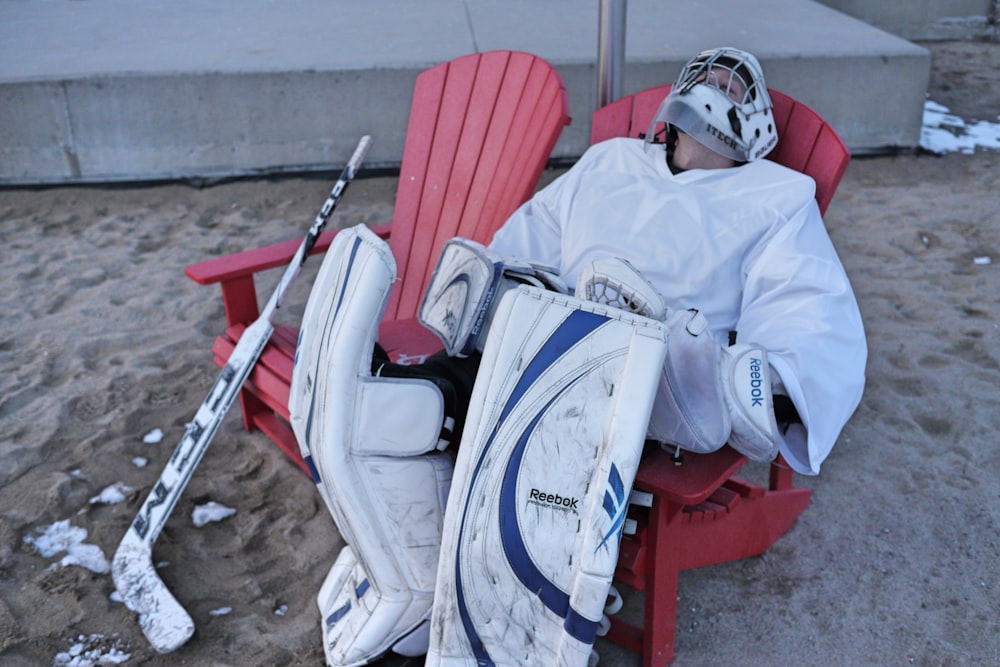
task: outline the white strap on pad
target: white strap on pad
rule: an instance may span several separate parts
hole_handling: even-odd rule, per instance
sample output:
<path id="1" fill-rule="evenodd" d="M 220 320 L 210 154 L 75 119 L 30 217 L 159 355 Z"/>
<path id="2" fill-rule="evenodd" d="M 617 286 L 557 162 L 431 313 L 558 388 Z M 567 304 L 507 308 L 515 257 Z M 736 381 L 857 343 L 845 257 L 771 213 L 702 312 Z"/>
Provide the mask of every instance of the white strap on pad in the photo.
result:
<path id="1" fill-rule="evenodd" d="M 620 536 L 632 484 L 641 453 L 655 389 L 666 351 L 666 329 L 662 323 L 613 308 L 523 285 L 505 295 L 497 312 L 497 321 L 517 323 L 502 331 L 496 326 L 487 341 L 458 458 L 446 517 L 432 622 L 427 665 L 587 665 L 617 560 Z"/>

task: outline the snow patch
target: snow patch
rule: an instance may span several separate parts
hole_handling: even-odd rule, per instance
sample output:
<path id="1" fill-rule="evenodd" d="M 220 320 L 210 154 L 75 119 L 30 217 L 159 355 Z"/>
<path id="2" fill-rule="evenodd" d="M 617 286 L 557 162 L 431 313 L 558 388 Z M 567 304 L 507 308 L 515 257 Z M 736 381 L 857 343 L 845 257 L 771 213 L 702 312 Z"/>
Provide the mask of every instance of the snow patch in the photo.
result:
<path id="1" fill-rule="evenodd" d="M 979 121 L 968 123 L 960 117 L 950 114 L 949 108 L 928 99 L 924 107 L 920 144 L 921 148 L 939 154 L 958 152 L 965 154 L 973 154 L 977 148 L 1000 149 L 1000 122 Z"/>
<path id="2" fill-rule="evenodd" d="M 147 444 L 152 444 L 159 443 L 163 437 L 163 433 L 161 429 L 155 428 L 143 436 L 143 442 Z"/>
<path id="3" fill-rule="evenodd" d="M 109 638 L 101 634 L 79 635 L 67 651 L 58 653 L 53 660 L 53 667 L 92 667 L 121 664 L 131 659 L 131 654 L 124 651 L 119 640 Z"/>
<path id="4" fill-rule="evenodd" d="M 125 500 L 127 494 L 131 493 L 134 489 L 120 482 L 116 482 L 102 490 L 100 494 L 89 499 L 90 504 L 114 504 L 119 503 Z"/>
<path id="5" fill-rule="evenodd" d="M 84 543 L 88 533 L 84 528 L 70 525 L 69 519 L 65 519 L 40 529 L 36 527 L 34 534 L 26 535 L 24 541 L 32 545 L 39 554 L 46 558 L 52 558 L 63 552 L 67 553 L 59 562 L 52 564 L 52 568 L 78 565 L 99 574 L 109 573 L 110 565 L 102 550 L 98 546 Z"/>

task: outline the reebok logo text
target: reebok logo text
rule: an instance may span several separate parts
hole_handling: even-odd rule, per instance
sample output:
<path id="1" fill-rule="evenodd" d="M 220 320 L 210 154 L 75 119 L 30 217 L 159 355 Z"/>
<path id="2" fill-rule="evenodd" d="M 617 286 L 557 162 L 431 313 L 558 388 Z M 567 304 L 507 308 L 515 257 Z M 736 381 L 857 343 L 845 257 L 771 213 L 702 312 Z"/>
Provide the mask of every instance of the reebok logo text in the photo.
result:
<path id="1" fill-rule="evenodd" d="M 529 494 L 529 502 L 535 504 L 543 505 L 568 511 L 578 511 L 578 499 L 574 498 L 564 497 L 558 494 L 552 494 L 541 491 L 536 488 L 532 488 Z"/>
<path id="2" fill-rule="evenodd" d="M 764 396 L 762 388 L 763 383 L 762 372 L 762 360 L 759 358 L 751 358 L 750 363 L 750 393 L 752 401 L 751 405 L 754 407 L 764 407 Z"/>

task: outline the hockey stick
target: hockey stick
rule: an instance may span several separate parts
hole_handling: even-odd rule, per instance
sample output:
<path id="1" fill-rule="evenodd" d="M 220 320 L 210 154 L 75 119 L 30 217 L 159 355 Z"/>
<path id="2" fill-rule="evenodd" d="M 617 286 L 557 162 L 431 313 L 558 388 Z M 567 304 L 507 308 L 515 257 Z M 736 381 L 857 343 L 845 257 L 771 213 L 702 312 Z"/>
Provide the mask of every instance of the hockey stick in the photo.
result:
<path id="1" fill-rule="evenodd" d="M 129 609 L 139 614 L 139 624 L 152 646 L 161 653 L 171 652 L 185 643 L 194 632 L 194 624 L 189 614 L 172 595 L 156 572 L 152 560 L 152 547 L 184 489 L 271 335 L 274 316 L 348 184 L 352 181 L 371 144 L 371 136 L 365 135 L 360 141 L 271 297 L 256 321 L 246 329 L 136 517 L 120 543 L 112 562 L 112 574 L 118 592 Z"/>

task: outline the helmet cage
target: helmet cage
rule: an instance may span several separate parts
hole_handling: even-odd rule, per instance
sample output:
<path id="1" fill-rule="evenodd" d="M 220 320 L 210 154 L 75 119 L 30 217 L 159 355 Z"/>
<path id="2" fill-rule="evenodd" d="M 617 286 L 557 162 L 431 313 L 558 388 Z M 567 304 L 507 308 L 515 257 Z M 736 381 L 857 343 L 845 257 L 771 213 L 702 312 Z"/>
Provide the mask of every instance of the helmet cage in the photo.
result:
<path id="1" fill-rule="evenodd" d="M 682 69 L 669 95 L 664 99 L 653 118 L 646 136 L 648 142 L 655 142 L 657 131 L 662 132 L 661 125 L 674 126 L 712 150 L 737 162 L 749 162 L 763 157 L 777 144 L 777 134 L 772 111 L 773 105 L 764 80 L 762 69 L 754 56 L 738 49 L 728 47 L 703 52 L 687 63 Z"/>

